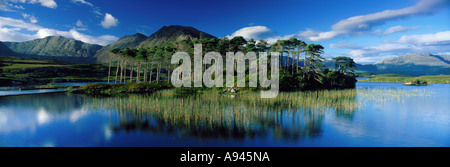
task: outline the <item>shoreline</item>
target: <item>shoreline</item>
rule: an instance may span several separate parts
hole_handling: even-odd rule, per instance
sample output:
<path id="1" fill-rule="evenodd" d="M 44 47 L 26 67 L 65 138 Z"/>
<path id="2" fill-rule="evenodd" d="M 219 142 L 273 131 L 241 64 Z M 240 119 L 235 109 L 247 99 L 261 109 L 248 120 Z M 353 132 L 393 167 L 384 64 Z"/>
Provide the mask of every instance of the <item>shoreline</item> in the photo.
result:
<path id="1" fill-rule="evenodd" d="M 60 90 L 47 92 L 34 92 L 19 94 L 6 94 L 4 95 L 0 94 L 0 98 L 3 97 L 9 97 L 13 96 L 28 95 L 43 94 L 59 93 L 67 92 L 67 91 L 65 88 L 64 90 Z"/>

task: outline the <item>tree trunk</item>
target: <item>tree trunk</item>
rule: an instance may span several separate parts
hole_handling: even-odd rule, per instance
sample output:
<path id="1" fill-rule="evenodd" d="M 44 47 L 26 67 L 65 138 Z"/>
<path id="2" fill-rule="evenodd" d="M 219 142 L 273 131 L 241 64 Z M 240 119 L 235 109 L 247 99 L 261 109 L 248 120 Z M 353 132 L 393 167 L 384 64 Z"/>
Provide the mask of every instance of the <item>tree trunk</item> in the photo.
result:
<path id="1" fill-rule="evenodd" d="M 139 62 L 138 76 L 138 83 L 140 83 L 141 82 L 140 77 L 141 79 L 142 66 L 142 62 Z"/>
<path id="2" fill-rule="evenodd" d="M 136 83 L 139 83 L 140 81 L 140 75 L 141 69 L 140 71 L 141 66 L 141 62 L 138 62 L 137 73 Z"/>
<path id="3" fill-rule="evenodd" d="M 280 52 L 279 51 L 280 56 L 279 54 L 280 57 L 279 58 L 280 62 L 279 60 L 279 66 L 281 70 L 283 68 L 282 61 L 283 63 L 283 59 L 282 55 L 284 55 Z"/>
<path id="4" fill-rule="evenodd" d="M 132 79 L 134 66 L 135 64 L 132 62 L 130 62 L 130 83 L 132 83 Z"/>
<path id="5" fill-rule="evenodd" d="M 152 61 L 151 66 L 149 79 L 149 83 L 151 83 L 152 79 L 153 65 L 154 64 Z"/>
<path id="6" fill-rule="evenodd" d="M 118 59 L 117 62 L 116 68 L 116 72 L 115 83 L 117 83 L 118 76 L 119 70 L 120 64 L 119 66 L 120 59 Z"/>
<path id="7" fill-rule="evenodd" d="M 299 71 L 299 57 L 301 56 L 299 56 L 301 52 L 299 50 L 296 56 L 297 57 L 296 68 L 297 74 Z"/>
<path id="8" fill-rule="evenodd" d="M 304 68 L 306 68 L 306 61 L 307 53 L 305 51 L 304 64 Z"/>
<path id="9" fill-rule="evenodd" d="M 148 66 L 148 62 L 146 62 L 146 68 L 144 72 L 144 81 L 142 82 L 146 82 L 147 80 Z"/>
<path id="10" fill-rule="evenodd" d="M 126 80 L 127 76 L 127 68 L 128 62 L 127 64 L 128 60 L 126 59 L 125 58 L 125 63 L 123 63 L 124 68 L 123 69 L 123 83 L 125 83 L 125 82 L 127 79 Z"/>
<path id="11" fill-rule="evenodd" d="M 291 67 L 291 72 L 293 75 L 294 71 L 295 63 L 295 58 L 292 52 L 291 55 L 293 61 Z"/>
<path id="12" fill-rule="evenodd" d="M 112 60 L 112 56 L 110 53 L 110 60 L 109 64 L 108 77 L 108 85 L 110 82 L 110 78 L 111 66 Z"/>
<path id="13" fill-rule="evenodd" d="M 287 72 L 288 68 L 289 60 L 289 55 L 288 55 L 284 57 L 285 61 L 285 69 Z"/>
<path id="14" fill-rule="evenodd" d="M 121 63 L 120 68 L 121 68 L 120 71 L 121 71 L 120 74 L 120 78 L 119 83 L 122 83 L 123 73 L 124 61 L 125 61 L 123 58 L 121 62 L 120 65 Z"/>
<path id="15" fill-rule="evenodd" d="M 156 80 L 158 84 L 159 82 L 159 76 L 160 78 L 159 74 L 160 76 L 161 62 L 159 62 L 158 66 Z"/>
<path id="16" fill-rule="evenodd" d="M 169 83 L 170 83 L 170 63 L 168 66 L 167 72 L 168 70 L 168 74 L 167 78 Z"/>

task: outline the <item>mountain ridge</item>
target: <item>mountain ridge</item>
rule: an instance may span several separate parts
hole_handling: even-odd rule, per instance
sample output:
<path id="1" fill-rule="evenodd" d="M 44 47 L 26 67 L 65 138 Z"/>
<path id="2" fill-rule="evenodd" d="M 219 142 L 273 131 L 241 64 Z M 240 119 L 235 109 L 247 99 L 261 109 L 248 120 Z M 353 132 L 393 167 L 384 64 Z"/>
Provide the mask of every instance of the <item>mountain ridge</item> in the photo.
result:
<path id="1" fill-rule="evenodd" d="M 60 36 L 48 36 L 48 37 L 22 42 L 4 42 L 5 45 L 20 56 L 23 57 L 41 58 L 46 59 L 50 58 L 58 60 L 70 62 L 75 63 L 94 63 L 95 61 L 93 58 L 95 54 L 102 46 L 94 44 L 90 44 L 77 40 Z"/>
<path id="2" fill-rule="evenodd" d="M 54 36 L 23 42 L 6 42 L 0 43 L 0 48 L 3 54 L 14 54 L 14 52 L 21 56 L 30 57 L 36 56 L 42 58 L 47 58 L 68 61 L 67 59 L 77 58 L 76 63 L 105 63 L 109 62 L 110 50 L 116 48 L 123 49 L 127 47 L 132 48 L 142 48 L 172 44 L 184 40 L 191 41 L 203 38 L 216 38 L 216 37 L 189 26 L 172 25 L 168 26 L 164 26 L 149 36 L 138 33 L 131 35 L 127 35 L 108 45 L 103 47 L 99 45 L 88 44 L 80 41 L 59 36 Z M 411 53 L 381 60 L 373 64 L 364 65 L 356 63 L 359 71 L 366 71 L 374 73 L 394 73 L 410 75 L 425 75 L 450 74 L 450 55 L 446 54 L 416 53 Z M 334 69 L 334 64 L 330 59 L 325 62 L 328 68 Z"/>
<path id="3" fill-rule="evenodd" d="M 164 26 L 150 36 L 138 46 L 138 48 L 145 47 L 159 46 L 183 40 L 192 41 L 196 39 L 207 38 L 217 38 L 217 37 L 201 31 L 195 28 L 189 26 L 171 25 L 169 26 Z"/>
<path id="4" fill-rule="evenodd" d="M 96 60 L 96 62 L 99 62 L 104 63 L 109 61 L 109 57 L 110 55 L 109 51 L 112 49 L 116 48 L 123 49 L 127 47 L 132 48 L 136 47 L 148 38 L 147 36 L 140 33 L 137 33 L 133 35 L 128 35 L 123 37 L 112 43 L 103 47 L 99 50 L 97 52 L 94 56 Z"/>
<path id="5" fill-rule="evenodd" d="M 376 73 L 393 73 L 418 76 L 419 75 L 438 75 L 442 74 L 446 75 L 450 74 L 450 55 L 442 54 L 420 53 L 411 53 L 402 55 L 381 60 L 371 65 L 376 67 L 376 70 L 368 71 Z"/>
<path id="6" fill-rule="evenodd" d="M 381 60 L 373 64 L 376 65 L 404 65 L 410 64 L 415 65 L 436 66 L 450 66 L 450 65 L 449 61 L 445 60 L 445 58 L 440 56 L 441 55 L 434 55 L 430 53 L 409 53 L 411 54 L 406 54 L 394 57 Z"/>
<path id="7" fill-rule="evenodd" d="M 0 42 L 0 56 L 18 56 L 18 54 L 13 51 L 6 45 L 1 41 Z"/>

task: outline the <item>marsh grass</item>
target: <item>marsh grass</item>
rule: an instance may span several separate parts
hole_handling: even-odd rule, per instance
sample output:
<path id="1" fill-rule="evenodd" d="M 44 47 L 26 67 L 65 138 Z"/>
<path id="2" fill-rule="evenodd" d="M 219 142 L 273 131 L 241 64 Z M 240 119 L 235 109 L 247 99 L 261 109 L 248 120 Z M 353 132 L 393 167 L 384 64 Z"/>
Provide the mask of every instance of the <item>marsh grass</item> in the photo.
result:
<path id="1" fill-rule="evenodd" d="M 401 83 L 412 82 L 416 80 L 427 81 L 425 82 L 432 83 L 440 83 L 449 84 L 450 82 L 450 75 L 428 75 L 415 77 L 411 76 L 400 75 L 396 74 L 381 74 L 369 79 L 363 80 L 360 81 L 363 82 L 394 82 Z"/>
<path id="2" fill-rule="evenodd" d="M 416 96 L 430 96 L 429 92 L 415 90 L 411 91 L 390 89 L 349 89 L 345 90 L 331 90 L 296 92 L 282 92 L 276 98 L 268 99 L 260 98 L 260 94 L 255 92 L 247 92 L 234 95 L 223 95 L 209 92 L 183 97 L 176 96 L 173 90 L 164 90 L 148 95 L 131 95 L 124 97 L 92 98 L 88 98 L 85 104 L 92 108 L 117 112 L 120 118 L 119 125 L 116 129 L 125 129 L 129 130 L 135 128 L 156 130 L 177 131 L 177 133 L 198 136 L 230 137 L 239 138 L 261 136 L 272 134 L 276 136 L 293 138 L 314 136 L 321 132 L 321 126 L 325 112 L 335 112 L 336 117 L 343 116 L 352 118 L 356 111 L 364 110 L 365 104 L 369 101 L 375 101 L 380 104 L 390 100 L 400 100 L 405 97 Z M 156 120 L 156 125 L 149 125 L 148 119 Z M 144 126 L 136 123 L 147 122 Z"/>

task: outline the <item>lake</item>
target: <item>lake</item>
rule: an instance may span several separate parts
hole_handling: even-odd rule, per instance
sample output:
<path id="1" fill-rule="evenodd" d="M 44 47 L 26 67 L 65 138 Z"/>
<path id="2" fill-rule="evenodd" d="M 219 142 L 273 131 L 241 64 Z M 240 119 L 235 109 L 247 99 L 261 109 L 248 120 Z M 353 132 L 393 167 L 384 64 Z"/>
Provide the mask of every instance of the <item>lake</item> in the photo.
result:
<path id="1" fill-rule="evenodd" d="M 226 96 L 213 94 L 190 97 L 174 97 L 165 94 L 145 95 L 135 95 L 124 97 L 89 97 L 75 94 L 55 93 L 9 96 L 0 97 L 0 146 L 50 147 L 71 146 L 145 146 L 155 147 L 166 146 L 195 147 L 199 146 L 270 147 L 371 146 L 450 146 L 450 84 L 432 84 L 428 86 L 405 86 L 400 83 L 380 83 L 358 82 L 356 90 L 343 91 L 342 100 L 336 91 L 319 93 L 320 98 L 316 98 L 316 93 L 312 92 L 298 95 L 294 93 L 280 95 L 281 100 L 270 100 L 254 99 L 250 96 Z M 338 100 L 333 96 L 339 96 Z"/>

